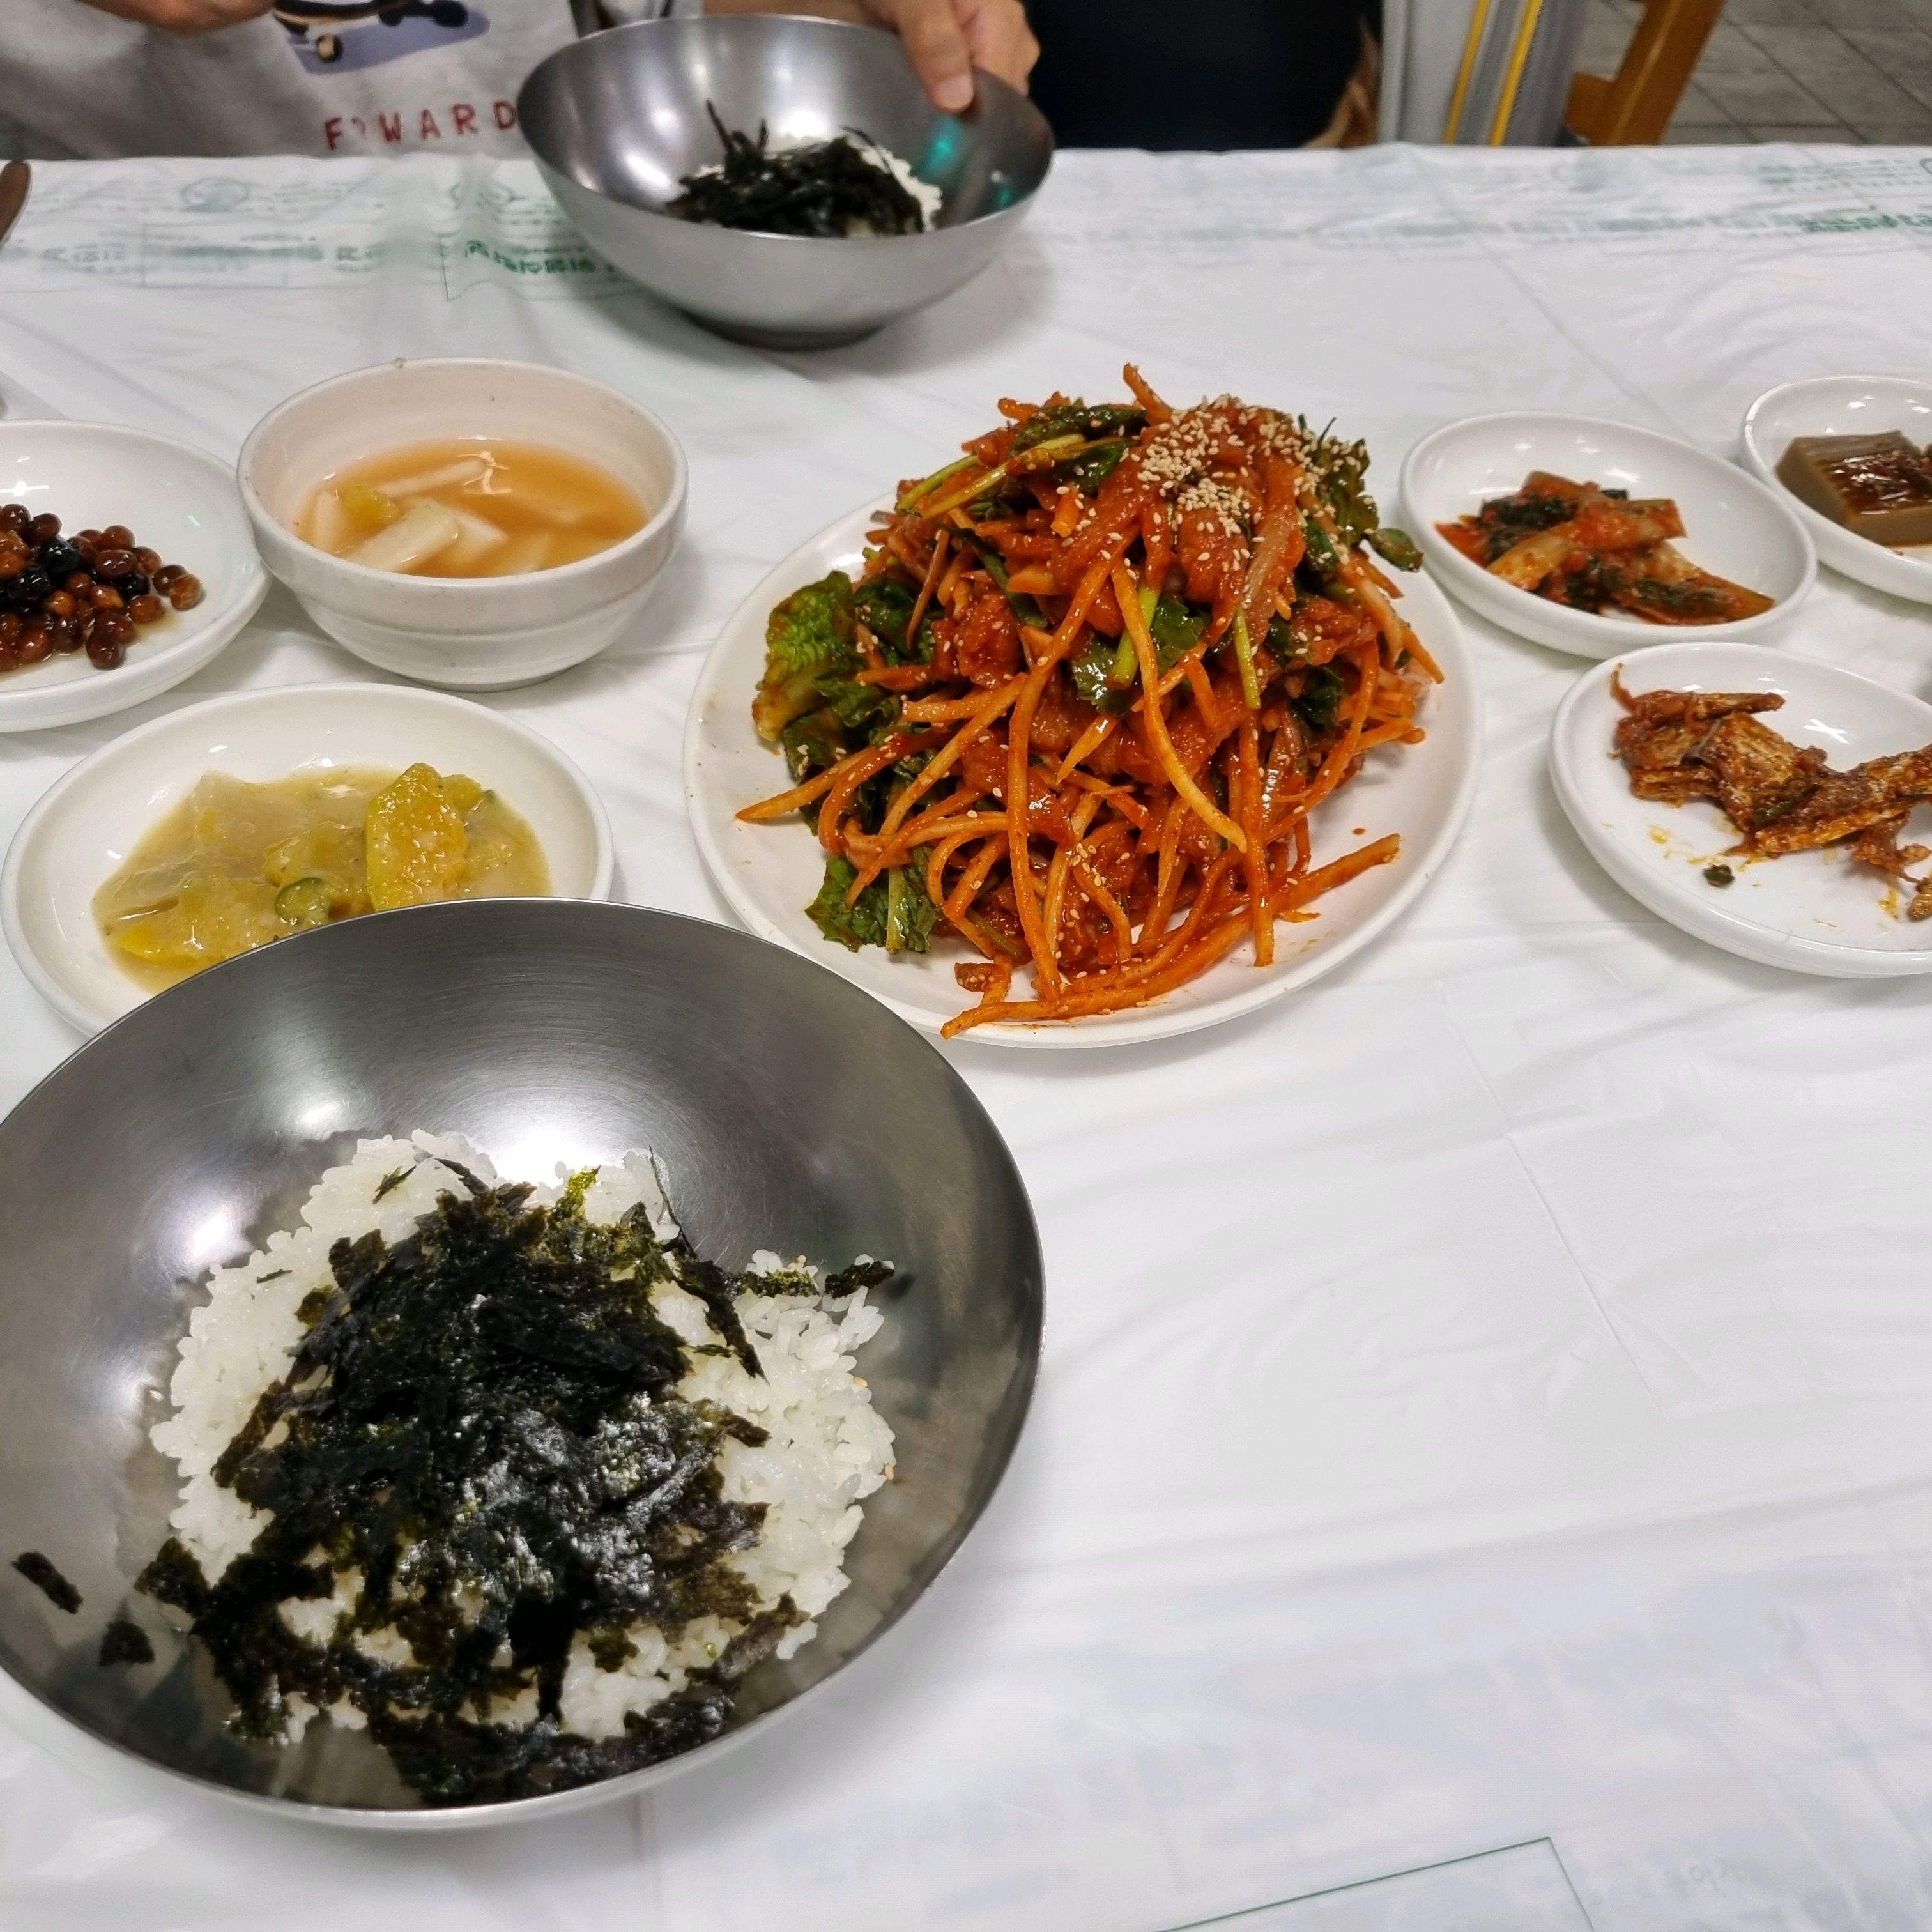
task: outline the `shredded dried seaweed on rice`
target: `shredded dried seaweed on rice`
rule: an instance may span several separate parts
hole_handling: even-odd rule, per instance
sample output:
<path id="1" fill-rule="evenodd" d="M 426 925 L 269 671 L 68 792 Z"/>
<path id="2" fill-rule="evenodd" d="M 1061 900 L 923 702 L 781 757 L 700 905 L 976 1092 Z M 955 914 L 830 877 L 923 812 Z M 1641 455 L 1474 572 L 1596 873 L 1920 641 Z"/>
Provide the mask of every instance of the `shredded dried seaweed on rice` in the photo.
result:
<path id="1" fill-rule="evenodd" d="M 819 238 L 916 235 L 928 226 L 928 210 L 886 158 L 886 151 L 857 130 L 799 147 L 772 148 L 763 123 L 756 137 L 727 127 L 709 102 L 706 110 L 723 148 L 722 164 L 680 178 L 684 193 L 666 206 L 665 212 L 688 221 L 746 231 Z"/>
<path id="2" fill-rule="evenodd" d="M 761 1448 L 766 1431 L 722 1403 L 680 1391 L 698 1356 L 729 1354 L 748 1376 L 762 1376 L 756 1342 L 739 1310 L 746 1296 L 821 1292 L 811 1274 L 734 1276 L 704 1259 L 641 1202 L 607 1225 L 584 1214 L 595 1170 L 574 1177 L 553 1204 L 442 1160 L 461 1182 L 398 1240 L 372 1231 L 328 1249 L 328 1283 L 302 1299 L 306 1334 L 213 1466 L 215 1480 L 268 1518 L 251 1544 L 212 1580 L 184 1541 L 172 1538 L 142 1576 L 141 1588 L 187 1613 L 236 1704 L 231 1726 L 242 1736 L 277 1740 L 311 1708 L 366 1724 L 408 1782 L 433 1804 L 459 1804 L 560 1790 L 651 1763 L 715 1737 L 729 1716 L 734 1682 L 808 1618 L 788 1594 L 770 1604 L 730 1558 L 758 1544 L 767 1505 L 728 1496 L 719 1462 L 728 1441 Z M 704 1620 L 719 1635 L 706 1660 L 648 1708 L 626 1710 L 618 1736 L 574 1735 L 563 1696 L 574 1651 L 589 1650 L 600 1671 L 621 1669 L 646 1625 L 671 1640 Z M 664 1291 L 695 1298 L 722 1346 L 698 1345 L 664 1316 Z M 838 1289 L 877 1284 L 882 1264 L 856 1264 Z M 314 1604 L 325 1627 L 287 1613 Z"/>

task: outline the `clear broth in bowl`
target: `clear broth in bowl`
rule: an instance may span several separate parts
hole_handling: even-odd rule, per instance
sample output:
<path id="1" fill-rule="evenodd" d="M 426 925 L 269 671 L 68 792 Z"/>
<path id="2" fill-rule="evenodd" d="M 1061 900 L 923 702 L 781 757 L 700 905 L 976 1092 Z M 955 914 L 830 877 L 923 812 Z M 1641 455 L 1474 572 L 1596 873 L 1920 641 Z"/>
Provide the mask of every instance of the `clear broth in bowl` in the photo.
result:
<path id="1" fill-rule="evenodd" d="M 292 524 L 298 538 L 335 556 L 398 573 L 452 578 L 509 575 L 557 568 L 603 551 L 641 529 L 649 514 L 635 494 L 608 470 L 555 448 L 512 440 L 452 437 L 398 447 L 332 472 L 311 493 Z"/>

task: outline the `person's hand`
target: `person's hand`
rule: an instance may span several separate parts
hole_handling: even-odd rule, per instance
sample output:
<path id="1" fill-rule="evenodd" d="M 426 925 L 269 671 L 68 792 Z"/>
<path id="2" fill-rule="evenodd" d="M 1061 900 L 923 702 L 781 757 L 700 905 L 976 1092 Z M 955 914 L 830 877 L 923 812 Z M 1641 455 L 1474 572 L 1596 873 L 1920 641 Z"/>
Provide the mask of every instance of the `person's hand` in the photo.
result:
<path id="1" fill-rule="evenodd" d="M 899 33 L 934 104 L 950 112 L 962 112 L 973 99 L 972 68 L 976 66 L 1023 91 L 1040 51 L 1020 0 L 862 0 L 866 14 Z"/>
<path id="2" fill-rule="evenodd" d="M 220 29 L 260 16 L 270 10 L 274 0 L 88 0 L 88 3 L 105 12 L 176 34 L 192 35 Z"/>

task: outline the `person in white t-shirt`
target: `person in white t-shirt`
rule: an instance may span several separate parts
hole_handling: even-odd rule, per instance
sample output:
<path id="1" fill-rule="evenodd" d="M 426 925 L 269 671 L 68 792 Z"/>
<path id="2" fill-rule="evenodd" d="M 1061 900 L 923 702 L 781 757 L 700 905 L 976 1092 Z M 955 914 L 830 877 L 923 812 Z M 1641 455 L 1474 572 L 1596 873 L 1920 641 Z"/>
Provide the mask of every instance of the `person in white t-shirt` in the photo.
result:
<path id="1" fill-rule="evenodd" d="M 0 149 L 38 158 L 104 158 L 133 154 L 369 154 L 418 151 L 501 154 L 526 152 L 516 126 L 515 96 L 525 76 L 546 56 L 576 35 L 572 0 L 0 0 Z M 1018 0 L 711 0 L 709 11 L 810 11 L 868 21 L 898 31 L 936 104 L 952 112 L 970 103 L 974 65 L 1023 87 L 1036 52 Z M 626 18 L 706 10 L 704 0 L 616 0 L 609 11 Z M 596 0 L 574 0 L 586 16 L 596 14 Z"/>

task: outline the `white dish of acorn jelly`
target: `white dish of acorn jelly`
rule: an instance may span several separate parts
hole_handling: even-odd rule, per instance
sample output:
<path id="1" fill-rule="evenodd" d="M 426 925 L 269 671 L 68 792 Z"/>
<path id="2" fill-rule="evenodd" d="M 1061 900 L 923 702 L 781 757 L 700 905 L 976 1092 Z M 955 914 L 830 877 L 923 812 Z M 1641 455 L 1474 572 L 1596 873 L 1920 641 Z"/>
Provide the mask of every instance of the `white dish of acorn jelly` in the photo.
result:
<path id="1" fill-rule="evenodd" d="M 268 586 L 229 467 L 208 454 L 172 440 L 117 426 L 60 421 L 0 422 L 0 512 L 10 524 L 52 516 L 54 572 L 40 571 L 43 545 L 22 532 L 31 548 L 25 562 L 13 545 L 0 544 L 0 733 L 68 725 L 119 712 L 166 691 L 205 666 L 239 632 L 259 606 Z M 117 664 L 105 636 L 81 641 L 72 630 L 50 626 L 52 641 L 20 647 L 47 614 L 45 600 L 77 579 L 84 560 L 71 556 L 68 537 L 119 525 L 161 560 L 200 580 L 200 598 L 181 610 L 149 584 L 160 609 L 153 621 L 131 626 Z M 147 572 L 94 579 L 97 586 L 112 590 L 123 616 Z M 73 621 L 58 604 L 52 614 L 64 626 Z"/>
<path id="2" fill-rule="evenodd" d="M 1932 604 L 1932 545 L 1898 550 L 1855 532 L 1796 496 L 1778 476 L 1778 468 L 1797 437 L 1901 433 L 1922 448 L 1932 441 L 1932 382 L 1909 377 L 1852 375 L 1820 377 L 1786 383 L 1766 392 L 1752 404 L 1742 422 L 1742 439 L 1747 462 L 1753 472 L 1785 496 L 1811 535 L 1820 559 L 1835 571 L 1874 588 L 1922 604 Z"/>
<path id="3" fill-rule="evenodd" d="M 1932 706 L 1835 666 L 1750 644 L 1688 643 L 1657 646 L 1601 664 L 1578 680 L 1556 712 L 1549 752 L 1552 782 L 1562 806 L 1592 855 L 1617 883 L 1654 913 L 1695 937 L 1744 958 L 1790 970 L 1840 977 L 1888 977 L 1932 972 L 1932 920 L 1910 920 L 1904 904 L 1912 896 L 1875 868 L 1852 862 L 1843 845 L 1755 861 L 1738 854 L 1738 832 L 1712 800 L 1697 798 L 1681 806 L 1635 796 L 1612 738 L 1625 712 L 1611 688 L 1616 676 L 1634 695 L 1661 689 L 1780 693 L 1785 702 L 1760 721 L 1794 743 L 1820 748 L 1835 770 L 1932 743 Z M 1930 812 L 1921 806 L 1900 840 L 1924 839 Z"/>

